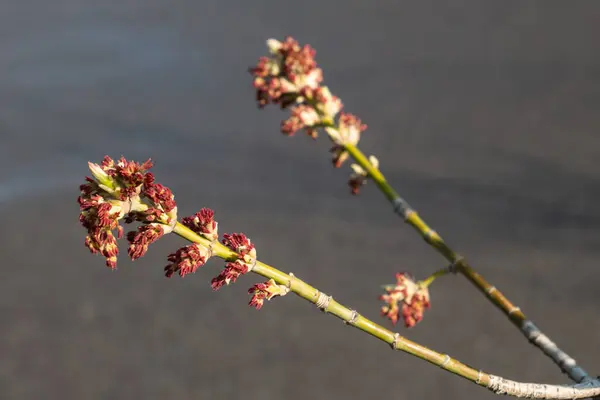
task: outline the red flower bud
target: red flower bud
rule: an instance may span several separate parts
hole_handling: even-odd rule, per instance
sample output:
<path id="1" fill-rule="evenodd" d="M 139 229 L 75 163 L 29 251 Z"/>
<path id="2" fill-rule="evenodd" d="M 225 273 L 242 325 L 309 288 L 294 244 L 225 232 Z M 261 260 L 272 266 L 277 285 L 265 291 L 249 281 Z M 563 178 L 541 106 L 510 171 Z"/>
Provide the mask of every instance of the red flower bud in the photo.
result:
<path id="1" fill-rule="evenodd" d="M 195 243 L 181 248 L 176 251 L 176 252 L 169 255 L 168 259 L 171 263 L 164 268 L 166 277 L 171 277 L 174 273 L 178 272 L 181 277 L 191 273 L 195 273 L 198 268 L 205 264 L 211 254 L 209 249 L 199 244 Z"/>
<path id="2" fill-rule="evenodd" d="M 131 232 L 128 236 L 130 243 L 129 254 L 134 259 L 141 257 L 147 250 L 149 244 L 155 241 L 164 234 L 172 231 L 176 218 L 176 206 L 171 190 L 154 182 L 154 177 L 148 170 L 153 166 L 150 160 L 140 164 L 134 161 L 129 161 L 122 157 L 116 162 L 106 155 L 100 164 L 88 163 L 93 177 L 86 177 L 86 183 L 80 186 L 80 194 L 78 201 L 80 208 L 79 222 L 88 232 L 84 245 L 93 253 L 99 253 L 105 256 L 108 267 L 115 268 L 118 251 L 115 238 L 112 231 L 116 229 L 119 238 L 123 236 L 123 228 L 118 221 L 123 219 L 125 223 L 139 221 L 148 224 L 139 228 L 137 232 Z"/>
<path id="3" fill-rule="evenodd" d="M 241 233 L 235 233 L 231 234 L 224 234 L 223 236 L 222 243 L 229 248 L 242 256 L 250 253 L 254 248 L 254 246 L 251 242 L 249 238 L 247 238 L 245 234 Z"/>
<path id="4" fill-rule="evenodd" d="M 263 283 L 256 284 L 249 289 L 248 293 L 253 295 L 249 303 L 249 305 L 254 307 L 258 310 L 262 308 L 265 300 L 270 300 L 276 296 L 283 296 L 289 292 L 289 288 L 285 286 L 281 285 L 277 285 L 273 278 L 268 281 Z"/>
<path id="5" fill-rule="evenodd" d="M 217 290 L 224 286 L 234 282 L 242 275 L 249 272 L 250 268 L 247 264 L 240 260 L 236 260 L 235 262 L 231 262 L 227 263 L 225 268 L 217 277 L 213 278 L 211 282 L 211 286 L 213 290 Z"/>
<path id="6" fill-rule="evenodd" d="M 381 310 L 381 314 L 386 317 L 395 325 L 401 316 L 404 321 L 406 327 L 412 327 L 422 320 L 424 311 L 430 307 L 429 294 L 427 287 L 423 286 L 418 283 L 409 275 L 405 273 L 398 273 L 396 276 L 397 281 L 396 285 L 385 289 L 386 293 L 380 296 L 380 299 L 386 303 Z"/>
<path id="7" fill-rule="evenodd" d="M 189 217 L 182 218 L 181 223 L 195 232 L 203 236 L 212 241 L 216 240 L 218 237 L 218 223 L 214 219 L 214 214 L 213 210 L 206 208 L 202 208 L 199 212 Z"/>
<path id="8" fill-rule="evenodd" d="M 163 236 L 164 232 L 162 224 L 152 224 L 139 226 L 137 231 L 132 231 L 128 232 L 127 238 L 130 243 L 128 250 L 128 253 L 132 260 L 135 260 L 145 255 L 150 244 L 156 241 Z"/>

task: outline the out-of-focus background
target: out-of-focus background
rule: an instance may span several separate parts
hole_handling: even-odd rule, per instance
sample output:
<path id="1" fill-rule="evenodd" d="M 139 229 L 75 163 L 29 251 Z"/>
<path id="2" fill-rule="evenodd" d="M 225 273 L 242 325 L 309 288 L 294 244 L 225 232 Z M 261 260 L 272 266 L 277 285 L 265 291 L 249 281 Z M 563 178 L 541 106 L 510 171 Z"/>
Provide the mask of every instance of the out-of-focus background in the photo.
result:
<path id="1" fill-rule="evenodd" d="M 389 347 L 292 296 L 270 302 L 260 312 L 248 307 L 246 289 L 260 278 L 248 276 L 214 294 L 209 284 L 223 264 L 214 260 L 193 276 L 166 280 L 162 273 L 166 255 L 185 243 L 172 236 L 158 242 L 144 259 L 132 264 L 123 256 L 115 273 L 84 248 L 76 200 L 89 160 L 99 161 L 105 154 L 155 160 L 156 179 L 174 189 L 182 216 L 206 206 L 214 208 L 222 232 L 243 231 L 257 244 L 259 258 L 302 278 L 379 322 L 379 284 L 393 282 L 394 272 L 406 270 L 421 278 L 446 263 L 393 214 L 376 187 L 368 184 L 358 198 L 351 197 L 345 184 L 349 169 L 331 169 L 326 138 L 314 142 L 300 134 L 290 140 L 279 133 L 279 121 L 286 116 L 277 109 L 257 110 L 247 68 L 266 52 L 265 39 L 289 34 L 316 47 L 327 86 L 370 126 L 360 143 L 367 154 L 376 154 L 388 179 L 425 219 L 591 374 L 600 374 L 599 264 L 600 226 L 600 56 L 598 49 L 600 6 L 597 2 L 363 1 L 113 1 L 5 1 L 0 8 L 0 246 L 3 270 L 0 286 L 0 399 L 334 399 L 363 398 L 492 399 L 492 393 L 407 355 L 390 351 Z M 462 277 L 441 279 L 432 286 L 433 306 L 420 326 L 401 334 L 485 371 L 523 381 L 565 383 L 569 380 Z"/>

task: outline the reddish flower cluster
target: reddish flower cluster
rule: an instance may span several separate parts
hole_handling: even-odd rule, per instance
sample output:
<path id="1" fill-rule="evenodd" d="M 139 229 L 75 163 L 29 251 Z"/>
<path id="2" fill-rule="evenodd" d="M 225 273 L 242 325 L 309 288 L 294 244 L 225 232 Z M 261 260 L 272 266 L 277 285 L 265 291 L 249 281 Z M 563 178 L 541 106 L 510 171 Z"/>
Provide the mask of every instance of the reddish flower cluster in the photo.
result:
<path id="1" fill-rule="evenodd" d="M 107 175 L 115 181 L 115 187 L 120 193 L 120 200 L 126 200 L 134 196 L 139 193 L 139 188 L 144 184 L 150 183 L 154 181 L 154 176 L 147 171 L 154 165 L 150 159 L 141 164 L 134 161 L 128 161 L 123 157 L 116 162 L 106 155 L 100 165 L 88 163 L 95 178 L 98 179 L 94 172 L 99 173 L 98 169 L 100 169 Z M 86 177 L 87 180 L 92 179 Z"/>
<path id="2" fill-rule="evenodd" d="M 118 249 L 113 230 L 117 230 L 118 239 L 123 236 L 123 227 L 118 223 L 122 219 L 127 223 L 138 221 L 148 225 L 143 226 L 136 232 L 128 233 L 130 243 L 129 254 L 133 259 L 141 257 L 147 251 L 148 245 L 173 229 L 172 225 L 176 220 L 176 205 L 170 189 L 154 182 L 154 176 L 148 171 L 152 166 L 151 159 L 141 164 L 122 158 L 116 162 L 107 155 L 100 164 L 88 163 L 93 177 L 86 177 L 87 183 L 80 186 L 80 194 L 78 201 L 80 208 L 79 221 L 88 232 L 84 243 L 92 253 L 99 253 L 106 257 L 106 265 L 114 269 L 117 261 Z"/>
<path id="3" fill-rule="evenodd" d="M 430 307 L 429 294 L 428 289 L 414 281 L 412 277 L 405 273 L 398 273 L 396 276 L 397 282 L 395 286 L 390 288 L 386 288 L 386 294 L 381 295 L 379 299 L 386 303 L 381 310 L 381 314 L 385 316 L 395 325 L 401 316 L 404 321 L 406 327 L 412 327 L 422 320 L 424 311 Z"/>
<path id="4" fill-rule="evenodd" d="M 259 311 L 262 307 L 265 300 L 270 300 L 276 296 L 283 296 L 290 290 L 286 287 L 281 285 L 277 285 L 273 278 L 268 281 L 263 283 L 256 284 L 249 289 L 248 293 L 253 295 L 248 305 L 255 307 Z"/>
<path id="5" fill-rule="evenodd" d="M 352 114 L 345 113 L 341 113 L 339 119 L 339 132 L 341 137 L 340 141 L 346 143 L 357 144 L 360 139 L 360 133 L 367 129 L 367 125 L 362 123 L 362 122 L 359 118 Z"/>
<path id="6" fill-rule="evenodd" d="M 213 290 L 217 290 L 224 286 L 235 282 L 238 278 L 240 276 L 250 271 L 249 265 L 241 260 L 236 260 L 235 262 L 231 262 L 227 263 L 224 269 L 217 277 L 213 278 L 211 282 L 211 286 Z"/>
<path id="7" fill-rule="evenodd" d="M 217 277 L 213 278 L 211 285 L 214 290 L 218 290 L 223 286 L 235 282 L 239 276 L 247 273 L 252 270 L 256 261 L 256 249 L 249 239 L 242 233 L 235 233 L 231 234 L 224 234 L 223 236 L 222 243 L 229 248 L 237 253 L 239 258 L 233 262 L 227 263 L 224 269 Z"/>
<path id="8" fill-rule="evenodd" d="M 89 163 L 93 178 L 87 177 L 87 183 L 80 186 L 81 194 L 78 199 L 81 210 L 79 221 L 88 231 L 85 244 L 94 253 L 100 253 L 105 256 L 109 267 L 116 268 L 118 249 L 113 230 L 117 230 L 120 239 L 125 231 L 118 221 L 122 220 L 126 223 L 142 222 L 138 229 L 127 233 L 127 238 L 130 244 L 128 252 L 133 260 L 140 258 L 147 252 L 149 245 L 173 230 L 177 219 L 176 212 L 177 208 L 171 191 L 166 187 L 155 182 L 152 174 L 148 171 L 152 165 L 150 160 L 141 164 L 121 158 L 117 163 L 107 156 L 100 165 Z M 254 268 L 256 261 L 256 248 L 244 233 L 223 234 L 222 243 L 237 254 L 237 260 L 228 263 L 220 274 L 212 279 L 211 286 L 215 290 L 235 282 L 240 276 L 249 272 Z M 168 256 L 169 264 L 164 267 L 165 277 L 171 277 L 177 273 L 182 277 L 195 272 L 212 256 L 212 244 L 206 246 L 195 242 L 179 249 Z M 182 224 L 213 242 L 218 239 L 218 224 L 214 219 L 214 212 L 206 207 L 193 215 L 182 219 Z M 256 285 L 249 291 L 253 296 L 250 304 L 261 309 L 264 299 L 268 300 L 277 295 L 285 295 L 289 289 L 272 281 Z"/>
<path id="9" fill-rule="evenodd" d="M 113 204 L 106 202 L 92 187 L 92 183 L 80 186 L 82 193 L 78 200 L 81 211 L 79 218 L 80 223 L 87 229 L 88 233 L 85 239 L 85 246 L 93 253 L 100 253 L 105 257 L 107 266 L 114 268 L 116 264 L 118 249 L 115 238 L 112 231 L 117 228 L 119 239 L 123 234 L 123 228 L 117 223 L 122 213 L 122 208 L 120 204 Z"/>
<path id="10" fill-rule="evenodd" d="M 177 272 L 182 277 L 188 274 L 196 272 L 197 269 L 206 263 L 211 254 L 209 249 L 199 244 L 195 243 L 181 248 L 168 256 L 169 265 L 164 268 L 165 276 L 169 278 Z"/>
<path id="11" fill-rule="evenodd" d="M 257 65 L 248 71 L 254 76 L 253 85 L 257 91 L 257 97 L 258 105 L 262 108 L 269 104 L 280 104 L 282 109 L 291 107 L 291 114 L 289 118 L 281 123 L 281 132 L 289 136 L 302 129 L 312 138 L 317 138 L 317 128 L 324 128 L 335 145 L 331 152 L 334 154 L 334 165 L 339 167 L 347 157 L 347 153 L 343 150 L 344 146 L 349 144 L 354 145 L 358 143 L 361 132 L 367 128 L 358 118 L 351 114 L 341 113 L 343 105 L 339 98 L 333 95 L 326 86 L 321 86 L 323 75 L 314 58 L 316 52 L 308 45 L 300 46 L 295 39 L 288 37 L 282 42 L 272 39 L 266 42 L 272 54 L 271 57 L 261 57 Z M 333 121 L 340 112 L 338 125 Z"/>
<path id="12" fill-rule="evenodd" d="M 203 236 L 212 241 L 216 240 L 218 237 L 218 223 L 214 219 L 214 211 L 208 208 L 202 208 L 201 210 L 192 216 L 182 218 L 181 223 L 195 232 Z"/>
<path id="13" fill-rule="evenodd" d="M 169 188 L 157 183 L 149 182 L 144 185 L 142 194 L 158 207 L 153 210 L 154 211 L 158 210 L 163 212 L 167 214 L 171 211 L 176 208 L 176 204 L 174 200 L 174 196 Z"/>
<path id="14" fill-rule="evenodd" d="M 232 234 L 224 234 L 223 236 L 222 243 L 229 248 L 242 256 L 249 254 L 255 249 L 254 245 L 251 243 L 250 239 L 246 237 L 244 233 L 234 233 Z"/>
<path id="15" fill-rule="evenodd" d="M 148 224 L 139 226 L 137 231 L 128 231 L 127 238 L 130 244 L 128 249 L 128 253 L 132 260 L 135 260 L 142 257 L 147 251 L 150 244 L 158 240 L 164 233 L 163 227 L 159 224 Z"/>
<path id="16" fill-rule="evenodd" d="M 281 132 L 291 137 L 297 130 L 305 129 L 306 133 L 312 138 L 316 140 L 317 134 L 316 126 L 320 123 L 320 116 L 313 108 L 307 105 L 298 105 L 291 110 L 291 115 L 288 119 L 281 122 Z"/>
<path id="17" fill-rule="evenodd" d="M 274 57 L 261 57 L 257 65 L 248 71 L 254 76 L 253 86 L 257 89 L 257 100 L 261 108 L 271 103 L 280 104 L 282 108 L 286 108 L 293 103 L 303 89 L 317 89 L 322 81 L 322 72 L 316 65 L 314 58 L 316 52 L 308 44 L 302 47 L 290 36 L 282 43 L 271 39 L 267 43 Z"/>

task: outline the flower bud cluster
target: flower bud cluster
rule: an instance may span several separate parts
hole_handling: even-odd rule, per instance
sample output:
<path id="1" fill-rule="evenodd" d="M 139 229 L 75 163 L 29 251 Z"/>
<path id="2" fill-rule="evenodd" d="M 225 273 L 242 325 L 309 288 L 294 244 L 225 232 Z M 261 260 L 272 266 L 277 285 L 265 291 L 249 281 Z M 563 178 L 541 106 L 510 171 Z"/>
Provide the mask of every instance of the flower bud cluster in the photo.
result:
<path id="1" fill-rule="evenodd" d="M 397 273 L 396 276 L 397 281 L 395 285 L 385 289 L 386 293 L 380 296 L 380 299 L 386 303 L 381 310 L 381 314 L 389 319 L 395 325 L 401 317 L 403 319 L 406 327 L 412 327 L 422 320 L 424 311 L 430 307 L 430 303 L 429 292 L 427 287 L 417 282 L 407 273 Z"/>
<path id="2" fill-rule="evenodd" d="M 286 295 L 289 291 L 289 287 L 282 285 L 278 285 L 272 278 L 268 281 L 263 283 L 256 284 L 249 289 L 248 293 L 253 295 L 248 305 L 255 307 L 259 311 L 262 307 L 265 300 L 270 300 L 276 296 L 282 296 Z"/>
<path id="3" fill-rule="evenodd" d="M 86 177 L 87 182 L 79 187 L 81 192 L 78 198 L 80 209 L 79 220 L 87 231 L 85 244 L 92 253 L 101 253 L 106 259 L 106 265 L 115 269 L 119 250 L 113 231 L 117 230 L 117 237 L 121 238 L 125 232 L 122 223 L 142 222 L 138 229 L 127 233 L 129 244 L 129 254 L 134 260 L 143 256 L 147 251 L 149 245 L 168 233 L 172 232 L 177 225 L 177 207 L 172 193 L 168 188 L 154 181 L 154 176 L 148 171 L 152 166 L 150 159 L 142 164 L 122 158 L 116 162 L 106 155 L 101 164 L 88 163 L 93 177 Z M 216 246 L 224 247 L 218 243 L 218 224 L 214 218 L 214 212 L 206 207 L 191 216 L 184 217 L 178 229 L 184 229 L 181 224 L 209 241 L 206 245 L 203 240 L 183 247 L 168 256 L 169 264 L 164 267 L 165 277 L 171 277 L 176 274 L 182 277 L 194 273 L 212 256 Z M 242 275 L 252 271 L 258 261 L 255 247 L 244 233 L 223 234 L 222 244 L 235 253 L 236 257 L 232 262 L 230 255 L 225 256 L 229 261 L 219 275 L 212 279 L 211 286 L 215 290 L 234 282 Z M 249 304 L 260 310 L 265 300 L 269 300 L 275 296 L 283 296 L 289 291 L 288 287 L 276 284 L 274 280 L 252 286 L 248 293 L 253 295 Z"/>
<path id="4" fill-rule="evenodd" d="M 207 208 L 202 208 L 199 212 L 189 217 L 182 218 L 181 223 L 189 228 L 193 231 L 203 236 L 212 242 L 216 241 L 218 238 L 218 223 L 214 219 L 214 211 Z"/>
<path id="5" fill-rule="evenodd" d="M 88 163 L 93 177 L 86 177 L 87 183 L 81 185 L 78 200 L 80 207 L 79 221 L 87 231 L 85 245 L 93 253 L 99 253 L 106 258 L 106 265 L 111 268 L 116 268 L 118 250 L 117 239 L 123 236 L 124 228 L 120 223 L 121 219 L 126 223 L 137 221 L 142 223 L 138 230 L 128 233 L 127 238 L 130 243 L 128 253 L 133 260 L 145 254 L 149 245 L 165 234 L 171 232 L 177 220 L 177 209 L 173 194 L 167 187 L 154 182 L 154 175 L 148 171 L 152 166 L 151 159 L 141 164 L 122 158 L 116 161 L 106 155 L 101 164 Z M 113 230 L 117 230 L 117 238 L 114 235 Z"/>
<path id="6" fill-rule="evenodd" d="M 349 187 L 351 188 L 351 193 L 356 196 L 359 193 L 360 189 L 367 181 L 368 176 L 368 172 L 363 169 L 360 165 L 356 164 L 350 164 L 353 171 L 348 182 Z M 379 161 L 375 156 L 371 155 L 369 158 L 369 161 L 373 168 L 379 168 Z"/>
<path id="7" fill-rule="evenodd" d="M 183 247 L 168 256 L 168 261 L 171 263 L 164 267 L 165 276 L 169 278 L 173 276 L 176 272 L 182 277 L 188 274 L 195 273 L 198 268 L 205 264 L 208 259 L 212 255 L 210 249 L 197 243 L 194 243 Z"/>
<path id="8" fill-rule="evenodd" d="M 188 274 L 195 273 L 198 268 L 205 264 L 208 259 L 212 256 L 212 243 L 210 247 L 195 243 L 181 248 L 168 256 L 168 261 L 171 263 L 164 267 L 165 277 L 170 277 L 177 273 L 182 277 Z M 191 216 L 182 218 L 181 223 L 196 233 L 204 237 L 214 243 L 218 238 L 218 224 L 214 219 L 214 211 L 203 207 L 200 211 Z"/>
<path id="9" fill-rule="evenodd" d="M 213 290 L 217 290 L 224 286 L 234 282 L 242 275 L 251 271 L 256 262 L 256 249 L 249 239 L 242 233 L 235 233 L 231 234 L 224 234 L 222 241 L 223 244 L 238 254 L 238 259 L 232 262 L 228 262 L 223 270 L 219 275 L 212 279 L 211 284 Z"/>
<path id="10" fill-rule="evenodd" d="M 262 108 L 269 104 L 279 104 L 282 109 L 290 108 L 290 117 L 281 123 L 281 131 L 285 134 L 290 136 L 302 129 L 313 138 L 317 138 L 317 128 L 324 128 L 334 144 L 332 150 L 334 166 L 339 167 L 348 156 L 343 146 L 358 144 L 361 132 L 367 128 L 355 115 L 341 112 L 343 105 L 340 99 L 332 94 L 326 86 L 322 86 L 323 76 L 322 70 L 318 68 L 315 59 L 315 50 L 309 45 L 300 46 L 295 39 L 288 37 L 282 42 L 270 38 L 267 42 L 271 55 L 267 57 L 261 57 L 255 67 L 248 69 L 254 78 L 253 85 L 256 89 L 258 105 Z M 337 115 L 338 123 L 334 123 Z"/>

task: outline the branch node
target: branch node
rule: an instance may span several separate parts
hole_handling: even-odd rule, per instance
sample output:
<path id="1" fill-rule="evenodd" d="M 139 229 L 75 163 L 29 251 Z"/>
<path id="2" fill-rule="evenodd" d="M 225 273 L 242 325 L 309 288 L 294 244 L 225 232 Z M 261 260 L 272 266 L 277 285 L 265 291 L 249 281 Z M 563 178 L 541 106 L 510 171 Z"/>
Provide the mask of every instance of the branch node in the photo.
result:
<path id="1" fill-rule="evenodd" d="M 477 381 L 476 379 L 476 384 L 481 384 L 482 374 L 483 376 L 483 374 L 481 370 L 479 370 L 478 372 Z"/>
<path id="2" fill-rule="evenodd" d="M 399 197 L 396 197 L 392 202 L 394 212 L 402 216 L 405 220 L 405 221 L 408 220 L 409 215 L 415 211 L 410 207 L 410 206 L 403 198 Z"/>
<path id="3" fill-rule="evenodd" d="M 352 314 L 351 318 L 350 319 L 346 321 L 345 319 L 344 324 L 349 325 L 354 325 L 356 322 L 359 316 L 359 313 L 355 310 L 351 310 Z"/>
<path id="4" fill-rule="evenodd" d="M 329 296 L 324 293 L 317 290 L 316 296 L 317 298 L 315 302 L 315 305 L 320 309 L 325 312 L 327 312 L 327 308 L 329 304 L 332 299 L 332 296 Z"/>
<path id="5" fill-rule="evenodd" d="M 292 282 L 292 281 L 295 277 L 295 275 L 291 272 L 287 275 L 289 275 L 289 279 L 285 286 L 289 289 L 287 290 L 291 290 Z"/>
<path id="6" fill-rule="evenodd" d="M 455 259 L 448 267 L 448 271 L 451 273 L 456 274 L 458 271 L 458 264 L 462 263 L 464 261 L 464 257 L 460 255 L 457 255 Z"/>
<path id="7" fill-rule="evenodd" d="M 444 356 L 444 360 L 441 365 L 442 368 L 446 368 L 447 364 L 451 361 L 451 357 L 447 354 Z"/>
<path id="8" fill-rule="evenodd" d="M 256 265 L 257 261 L 257 258 L 252 258 L 250 263 L 246 264 L 248 267 L 248 271 L 252 271 Z"/>
<path id="9" fill-rule="evenodd" d="M 433 243 L 433 238 L 439 235 L 437 233 L 435 230 L 428 228 L 427 229 L 423 234 L 424 240 L 428 243 Z"/>
<path id="10" fill-rule="evenodd" d="M 394 333 L 394 339 L 391 344 L 392 349 L 394 350 L 398 350 L 398 348 L 397 344 L 400 339 L 400 337 L 399 333 Z"/>
<path id="11" fill-rule="evenodd" d="M 517 312 L 520 312 L 520 307 L 513 307 L 508 313 L 509 317 L 510 316 L 513 314 Z"/>

